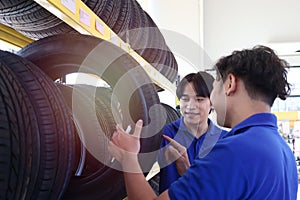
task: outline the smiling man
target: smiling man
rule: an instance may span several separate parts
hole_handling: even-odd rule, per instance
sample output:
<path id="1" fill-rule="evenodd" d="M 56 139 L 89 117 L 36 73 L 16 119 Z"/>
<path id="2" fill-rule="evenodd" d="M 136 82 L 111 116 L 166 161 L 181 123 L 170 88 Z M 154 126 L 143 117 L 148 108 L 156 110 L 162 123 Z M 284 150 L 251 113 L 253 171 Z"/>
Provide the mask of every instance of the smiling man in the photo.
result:
<path id="1" fill-rule="evenodd" d="M 174 150 L 167 140 L 162 140 L 161 150 L 158 157 L 158 161 L 161 169 L 160 174 L 159 192 L 162 192 L 169 188 L 169 186 L 181 176 L 183 175 L 195 158 L 199 156 L 204 157 L 203 150 L 213 146 L 221 136 L 227 132 L 217 127 L 208 117 L 212 109 L 210 98 L 209 98 L 212 90 L 214 79 L 210 74 L 201 71 L 197 73 L 191 73 L 185 76 L 180 82 L 177 87 L 176 94 L 180 102 L 180 111 L 183 117 L 169 124 L 164 127 L 163 134 L 176 141 L 186 149 L 182 150 L 187 154 L 182 155 L 174 153 Z M 186 155 L 186 159 L 181 157 Z"/>

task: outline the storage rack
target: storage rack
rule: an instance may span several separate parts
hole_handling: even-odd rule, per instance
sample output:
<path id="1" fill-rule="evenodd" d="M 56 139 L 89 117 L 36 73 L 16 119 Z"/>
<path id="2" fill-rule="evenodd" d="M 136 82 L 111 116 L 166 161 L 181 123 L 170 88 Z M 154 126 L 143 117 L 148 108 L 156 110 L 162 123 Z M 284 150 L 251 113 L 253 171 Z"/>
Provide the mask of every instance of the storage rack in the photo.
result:
<path id="1" fill-rule="evenodd" d="M 129 44 L 125 42 L 115 33 L 88 7 L 80 0 L 33 0 L 37 3 L 46 9 L 54 15 L 65 22 L 80 33 L 95 36 L 112 43 L 121 48 L 132 56 L 140 65 L 144 69 L 155 84 L 164 89 L 169 91 L 175 95 L 176 86 L 172 83 L 156 69 L 152 66 L 143 58 L 137 53 L 131 49 Z M 0 24 L 0 40 L 4 41 L 9 44 L 22 48 L 33 41 L 14 30 L 4 25 Z"/>
<path id="2" fill-rule="evenodd" d="M 125 42 L 109 27 L 88 7 L 80 0 L 33 0 L 37 3 L 46 9 L 54 15 L 66 23 L 80 33 L 95 36 L 112 43 L 121 48 L 133 57 L 147 73 L 153 82 L 160 87 L 170 92 L 175 95 L 176 88 L 175 84 L 172 83 L 157 70 L 152 66 L 148 62 L 132 49 L 131 49 L 129 44 Z M 17 50 L 35 41 L 23 35 L 15 30 L 0 23 L 0 41 L 3 41 L 13 49 Z M 155 162 L 152 168 L 146 178 L 146 180 L 149 180 L 159 172 L 159 166 Z"/>

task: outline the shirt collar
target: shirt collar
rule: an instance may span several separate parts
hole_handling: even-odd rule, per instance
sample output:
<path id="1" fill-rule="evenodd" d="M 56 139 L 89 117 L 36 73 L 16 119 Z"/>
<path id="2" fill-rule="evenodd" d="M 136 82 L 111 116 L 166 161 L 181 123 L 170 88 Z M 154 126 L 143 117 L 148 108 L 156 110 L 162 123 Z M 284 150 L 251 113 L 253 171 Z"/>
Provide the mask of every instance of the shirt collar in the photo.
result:
<path id="1" fill-rule="evenodd" d="M 221 130 L 219 127 L 215 126 L 211 120 L 211 119 L 208 118 L 208 123 L 209 127 L 206 133 L 202 134 L 204 135 L 207 134 L 211 135 L 220 134 Z M 186 126 L 185 125 L 183 119 L 185 118 L 181 117 L 179 129 L 180 131 L 185 132 L 189 134 L 194 137 L 195 136 L 191 133 L 190 132 Z"/>
<path id="2" fill-rule="evenodd" d="M 236 134 L 237 133 L 242 129 L 255 126 L 268 126 L 277 127 L 277 119 L 275 115 L 270 113 L 259 113 L 251 116 L 246 119 L 238 124 L 234 127 L 232 129 L 227 135 L 227 136 Z"/>

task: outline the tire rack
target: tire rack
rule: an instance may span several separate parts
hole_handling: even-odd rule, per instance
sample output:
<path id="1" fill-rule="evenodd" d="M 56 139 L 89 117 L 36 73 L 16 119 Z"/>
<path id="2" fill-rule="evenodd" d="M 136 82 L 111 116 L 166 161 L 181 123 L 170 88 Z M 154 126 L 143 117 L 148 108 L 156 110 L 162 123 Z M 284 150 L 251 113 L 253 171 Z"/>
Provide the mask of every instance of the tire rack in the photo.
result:
<path id="1" fill-rule="evenodd" d="M 173 84 L 157 70 L 153 67 L 144 59 L 140 55 L 130 48 L 130 44 L 126 43 L 115 33 L 89 8 L 80 0 L 33 0 L 37 3 L 59 18 L 79 32 L 83 34 L 87 34 L 95 36 L 111 42 L 122 49 L 130 54 L 143 68 L 147 73 L 154 83 L 160 87 L 167 90 L 171 92 L 176 96 L 176 88 L 175 84 Z M 160 172 L 158 162 L 155 162 L 152 168 L 149 172 L 149 174 L 144 178 L 148 181 Z"/>
<path id="2" fill-rule="evenodd" d="M 125 51 L 129 53 L 140 65 L 147 73 L 153 82 L 160 87 L 164 89 L 169 91 L 175 95 L 176 88 L 175 84 L 173 84 L 157 70 L 152 66 L 148 62 L 132 49 L 131 49 L 129 44 L 124 42 L 119 36 L 115 33 L 89 8 L 80 0 L 33 0 L 37 3 L 46 9 L 54 15 L 66 23 L 80 33 L 95 36 L 108 41 L 121 48 Z M 25 46 L 34 41 L 35 40 L 30 39 L 11 28 L 6 26 L 7 25 L 0 24 L 0 40 L 4 41 L 8 45 L 13 49 L 17 50 Z M 146 178 L 146 180 L 149 180 L 156 175 L 159 171 L 159 166 L 155 162 L 152 168 Z"/>
<path id="3" fill-rule="evenodd" d="M 152 66 L 143 58 L 131 48 L 129 44 L 125 42 L 115 33 L 89 8 L 80 0 L 33 0 L 37 3 L 46 9 L 54 15 L 69 25 L 82 34 L 92 35 L 108 41 L 114 44 L 130 54 L 140 65 L 147 73 L 153 82 L 160 87 L 164 89 L 169 91 L 175 95 L 176 86 L 173 84 L 156 69 Z M 4 41 L 9 44 L 21 48 L 34 41 L 26 37 L 14 30 L 4 25 L 0 24 L 0 40 Z"/>

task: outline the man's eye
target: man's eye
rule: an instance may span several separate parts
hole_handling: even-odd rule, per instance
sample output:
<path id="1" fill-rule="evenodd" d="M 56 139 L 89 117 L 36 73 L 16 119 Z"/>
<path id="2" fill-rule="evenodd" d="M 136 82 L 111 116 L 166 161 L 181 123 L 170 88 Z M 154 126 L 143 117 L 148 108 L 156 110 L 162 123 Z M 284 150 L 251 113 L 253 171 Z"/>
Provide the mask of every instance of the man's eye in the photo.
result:
<path id="1" fill-rule="evenodd" d="M 195 100 L 198 102 L 204 101 L 206 99 L 204 98 L 196 98 Z"/>
<path id="2" fill-rule="evenodd" d="M 190 100 L 187 98 L 181 98 L 182 101 L 187 102 Z"/>

